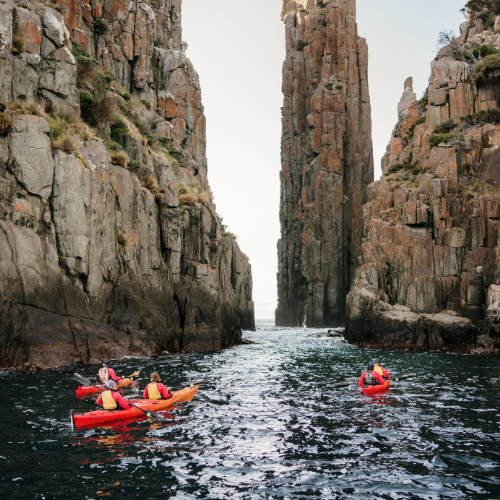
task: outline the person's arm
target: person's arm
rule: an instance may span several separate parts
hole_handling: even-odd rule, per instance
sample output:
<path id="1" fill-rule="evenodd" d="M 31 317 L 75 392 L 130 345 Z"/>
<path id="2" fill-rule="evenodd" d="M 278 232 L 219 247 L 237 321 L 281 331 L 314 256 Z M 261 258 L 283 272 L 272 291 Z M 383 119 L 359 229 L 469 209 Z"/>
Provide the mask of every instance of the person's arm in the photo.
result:
<path id="1" fill-rule="evenodd" d="M 383 385 L 385 382 L 381 375 L 378 373 L 374 371 L 373 370 L 372 374 L 374 377 L 379 383 L 379 384 Z"/>
<path id="2" fill-rule="evenodd" d="M 101 393 L 98 398 L 96 402 L 97 405 L 102 405 L 102 393 Z"/>
<path id="3" fill-rule="evenodd" d="M 383 372 L 383 376 L 384 376 L 388 378 L 390 378 L 389 372 L 383 367 L 381 367 Z"/>
<path id="4" fill-rule="evenodd" d="M 362 387 L 364 383 L 364 379 L 366 374 L 366 372 L 363 372 L 363 373 L 360 378 L 358 384 L 359 387 Z"/>
<path id="5" fill-rule="evenodd" d="M 109 369 L 109 376 L 113 381 L 118 382 L 121 380 L 121 377 L 118 377 L 115 372 L 114 369 L 110 368 Z"/>
<path id="6" fill-rule="evenodd" d="M 131 408 L 131 407 L 127 401 L 117 392 L 113 392 L 113 398 L 120 406 L 123 410 L 127 410 Z"/>
<path id="7" fill-rule="evenodd" d="M 149 399 L 148 391 L 149 383 L 145 388 L 145 389 L 143 393 L 143 399 Z"/>
<path id="8" fill-rule="evenodd" d="M 157 386 L 159 390 L 159 391 L 163 397 L 163 398 L 168 399 L 172 397 L 172 396 L 168 389 L 165 385 L 161 384 L 158 384 Z"/>

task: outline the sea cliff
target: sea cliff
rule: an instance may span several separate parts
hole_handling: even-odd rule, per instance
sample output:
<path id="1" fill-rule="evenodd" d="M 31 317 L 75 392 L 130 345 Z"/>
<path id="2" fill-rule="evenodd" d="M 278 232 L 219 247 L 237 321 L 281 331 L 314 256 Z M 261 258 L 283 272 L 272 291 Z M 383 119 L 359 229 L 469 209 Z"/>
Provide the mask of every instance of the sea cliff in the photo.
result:
<path id="1" fill-rule="evenodd" d="M 368 201 L 363 207 L 364 221 L 362 261 L 347 299 L 347 319 L 346 338 L 351 342 L 364 346 L 411 350 L 429 350 L 442 349 L 463 352 L 491 352 L 498 348 L 500 340 L 499 308 L 500 302 L 500 137 L 499 82 L 496 70 L 500 48 L 500 19 L 488 10 L 471 11 L 457 38 L 444 32 L 441 36 L 441 49 L 432 63 L 428 90 L 419 101 L 413 91 L 412 78 L 406 80 L 398 110 L 398 119 L 382 163 L 383 174 L 381 179 L 368 186 Z"/>
<path id="2" fill-rule="evenodd" d="M 242 329 L 254 329 L 251 264 L 217 213 L 207 179 L 206 128 L 199 78 L 185 52 L 187 47 L 181 37 L 181 0 L 139 1 L 62 0 L 57 3 L 7 0 L 0 5 L 0 368 L 32 366 L 48 368 L 67 363 L 91 362 L 128 355 L 150 356 L 168 352 L 219 350 L 240 343 Z"/>
<path id="3" fill-rule="evenodd" d="M 368 48 L 365 40 L 358 36 L 356 21 L 356 0 L 311 0 L 283 1 L 282 17 L 286 28 L 286 59 L 283 66 L 282 155 L 280 218 L 281 238 L 278 243 L 278 306 L 276 310 L 276 324 L 284 326 L 343 326 L 345 321 L 345 300 L 362 255 L 363 213 L 367 186 L 373 182 L 373 160 L 371 130 L 371 111 L 368 84 Z"/>

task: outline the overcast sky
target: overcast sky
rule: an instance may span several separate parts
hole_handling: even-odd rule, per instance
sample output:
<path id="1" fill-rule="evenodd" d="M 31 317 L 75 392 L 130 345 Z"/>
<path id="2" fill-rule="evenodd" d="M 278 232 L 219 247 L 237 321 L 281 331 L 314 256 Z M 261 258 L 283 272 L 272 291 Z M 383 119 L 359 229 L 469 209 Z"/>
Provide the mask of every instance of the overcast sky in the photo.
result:
<path id="1" fill-rule="evenodd" d="M 281 73 L 285 52 L 284 26 L 280 19 L 281 0 L 216 0 L 183 0 L 183 38 L 188 44 L 187 54 L 200 76 L 207 123 L 208 177 L 219 213 L 230 230 L 237 235 L 241 248 L 250 258 L 253 272 L 256 319 L 273 319 L 277 300 L 276 274 L 277 270 L 277 241 L 281 235 L 279 222 L 281 109 L 283 101 L 281 89 Z M 460 10 L 466 0 L 358 0 L 358 33 L 367 39 L 370 54 L 369 76 L 372 110 L 375 169 L 375 179 L 381 178 L 380 161 L 397 119 L 397 105 L 403 91 L 404 80 L 409 76 L 414 77 L 414 89 L 420 99 L 427 85 L 431 62 L 436 52 L 436 39 L 440 31 L 449 29 L 459 34 L 459 26 L 464 20 Z"/>

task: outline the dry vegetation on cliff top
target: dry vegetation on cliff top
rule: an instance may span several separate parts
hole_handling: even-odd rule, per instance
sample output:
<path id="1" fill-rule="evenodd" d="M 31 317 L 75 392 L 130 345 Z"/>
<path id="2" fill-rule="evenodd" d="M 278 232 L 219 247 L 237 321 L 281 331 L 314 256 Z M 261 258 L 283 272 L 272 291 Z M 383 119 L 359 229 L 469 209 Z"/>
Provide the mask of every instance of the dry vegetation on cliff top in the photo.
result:
<path id="1" fill-rule="evenodd" d="M 89 168 L 83 159 L 79 148 L 84 141 L 95 140 L 104 143 L 111 155 L 112 161 L 123 168 L 127 168 L 137 175 L 142 185 L 152 191 L 157 202 L 161 204 L 161 195 L 165 190 L 159 189 L 155 171 L 142 163 L 131 160 L 124 149 L 122 138 L 128 135 L 147 148 L 146 154 L 151 155 L 154 167 L 159 159 L 172 166 L 178 176 L 180 172 L 187 155 L 184 151 L 176 149 L 171 141 L 165 137 L 154 135 L 153 131 L 163 120 L 158 115 L 157 110 L 153 111 L 150 104 L 132 95 L 118 83 L 112 74 L 102 69 L 97 61 L 73 43 L 72 50 L 77 66 L 77 83 L 80 96 L 81 118 L 65 113 L 59 113 L 49 102 L 43 106 L 35 102 L 18 102 L 0 103 L 0 135 L 5 135 L 9 133 L 16 115 L 35 115 L 44 118 L 49 126 L 49 137 L 54 148 L 76 156 Z M 180 206 L 213 201 L 211 195 L 204 190 L 190 172 L 186 171 L 192 177 L 188 184 L 178 181 Z"/>

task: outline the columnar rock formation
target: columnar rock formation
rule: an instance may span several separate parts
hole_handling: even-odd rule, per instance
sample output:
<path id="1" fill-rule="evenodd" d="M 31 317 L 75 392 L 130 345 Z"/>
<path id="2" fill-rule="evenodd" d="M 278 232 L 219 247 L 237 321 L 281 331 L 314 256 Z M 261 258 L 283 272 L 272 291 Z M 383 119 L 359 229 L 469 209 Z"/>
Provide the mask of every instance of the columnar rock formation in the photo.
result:
<path id="1" fill-rule="evenodd" d="M 185 54 L 186 46 L 182 41 L 180 19 L 181 0 L 133 1 L 62 0 L 57 4 L 5 0 L 0 6 L 0 368 L 36 365 L 44 368 L 67 363 L 96 361 L 130 354 L 147 355 L 183 351 L 216 350 L 239 343 L 243 329 L 254 329 L 251 267 L 231 233 L 224 232 L 210 195 L 205 150 L 205 122 L 198 76 Z M 117 111 L 91 130 L 79 120 L 80 106 L 99 100 Z M 55 140 L 63 129 L 68 135 Z"/>
<path id="2" fill-rule="evenodd" d="M 345 299 L 361 256 L 362 207 L 366 200 L 366 186 L 373 181 L 373 167 L 371 133 L 371 114 L 367 75 L 368 53 L 366 41 L 357 34 L 355 0 L 311 0 L 283 1 L 282 17 L 286 26 L 286 60 L 283 67 L 283 91 L 284 95 L 282 143 L 281 203 L 280 211 L 281 235 L 278 245 L 278 306 L 275 319 L 278 325 L 336 326 L 345 324 Z"/>
<path id="3" fill-rule="evenodd" d="M 498 59 L 500 48 L 500 20 L 483 16 L 472 18 L 461 26 L 461 36 L 443 48 L 432 63 L 428 92 L 419 102 L 413 92 L 411 78 L 405 82 L 404 93 L 399 106 L 399 119 L 382 163 L 383 177 L 368 187 L 368 202 L 364 207 L 363 265 L 357 270 L 355 282 L 347 300 L 347 339 L 360 345 L 407 349 L 453 349 L 461 351 L 493 348 L 500 340 L 499 310 L 500 290 L 500 125 L 498 81 L 491 69 Z"/>

